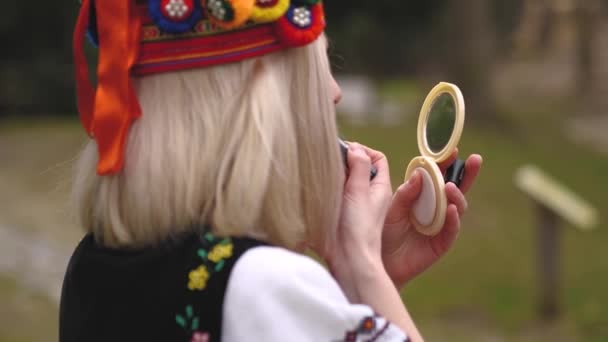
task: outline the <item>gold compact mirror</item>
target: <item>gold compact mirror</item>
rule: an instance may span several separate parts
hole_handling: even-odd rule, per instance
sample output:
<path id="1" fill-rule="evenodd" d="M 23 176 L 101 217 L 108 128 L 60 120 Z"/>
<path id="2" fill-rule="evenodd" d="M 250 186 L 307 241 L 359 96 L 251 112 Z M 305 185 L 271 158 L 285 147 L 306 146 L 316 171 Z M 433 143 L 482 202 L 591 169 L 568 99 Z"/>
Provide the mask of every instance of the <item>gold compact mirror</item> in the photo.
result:
<path id="1" fill-rule="evenodd" d="M 414 158 L 409 164 L 405 174 L 405 181 L 409 179 L 416 170 L 420 171 L 422 178 L 422 189 L 419 197 L 413 206 L 409 216 L 411 222 L 420 233 L 431 236 L 436 235 L 444 225 L 447 203 L 445 192 L 445 183 L 449 181 L 459 185 L 464 173 L 464 163 L 458 160 L 447 170 L 445 178 L 437 164 L 450 158 L 459 143 L 463 129 L 465 117 L 465 108 L 463 96 L 459 88 L 452 84 L 442 82 L 433 88 L 428 95 L 421 109 L 417 130 L 418 145 L 421 156 Z"/>

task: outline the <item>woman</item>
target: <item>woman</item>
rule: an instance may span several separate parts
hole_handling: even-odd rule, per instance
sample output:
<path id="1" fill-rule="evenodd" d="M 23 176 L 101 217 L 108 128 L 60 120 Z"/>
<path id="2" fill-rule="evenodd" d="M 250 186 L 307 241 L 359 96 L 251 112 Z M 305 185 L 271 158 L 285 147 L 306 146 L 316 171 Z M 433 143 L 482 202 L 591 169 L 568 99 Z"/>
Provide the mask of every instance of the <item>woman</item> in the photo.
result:
<path id="1" fill-rule="evenodd" d="M 421 191 L 419 174 L 392 194 L 387 160 L 381 153 L 355 143 L 349 145 L 346 174 L 338 146 L 334 104 L 340 100 L 340 90 L 331 75 L 323 32 L 325 23 L 320 1 L 202 1 L 183 0 L 151 1 L 104 0 L 94 3 L 83 1 L 75 38 L 80 113 L 84 126 L 94 140 L 86 146 L 76 166 L 74 197 L 82 224 L 88 232 L 75 251 L 66 274 L 62 296 L 60 330 L 60 341 L 103 341 L 164 340 L 179 341 L 305 341 L 422 340 L 396 289 L 432 264 L 450 248 L 460 228 L 459 219 L 468 206 L 461 190 L 449 184 L 445 189 L 450 203 L 443 232 L 431 239 L 417 234 L 407 223 L 408 209 Z M 96 91 L 89 83 L 81 47 L 85 28 L 99 46 L 98 82 Z M 472 185 L 481 165 L 480 156 L 469 157 L 463 191 Z M 313 250 L 329 265 L 331 273 L 303 253 Z M 377 176 L 370 182 L 369 172 L 373 164 L 378 170 Z"/>

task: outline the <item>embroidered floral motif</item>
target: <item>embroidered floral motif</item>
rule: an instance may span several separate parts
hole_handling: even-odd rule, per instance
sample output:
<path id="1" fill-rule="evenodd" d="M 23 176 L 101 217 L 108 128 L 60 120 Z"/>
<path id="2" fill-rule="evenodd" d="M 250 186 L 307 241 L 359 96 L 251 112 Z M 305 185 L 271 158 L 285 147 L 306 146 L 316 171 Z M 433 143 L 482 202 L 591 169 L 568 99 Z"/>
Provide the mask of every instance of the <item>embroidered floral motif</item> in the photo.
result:
<path id="1" fill-rule="evenodd" d="M 197 255 L 201 258 L 202 262 L 200 266 L 189 273 L 189 279 L 188 288 L 193 291 L 196 290 L 204 290 L 210 277 L 215 273 L 220 271 L 224 268 L 225 261 L 233 255 L 233 243 L 229 237 L 218 242 L 216 237 L 209 233 L 208 233 L 203 236 L 202 244 L 205 245 L 197 250 Z"/>
<path id="2" fill-rule="evenodd" d="M 201 264 L 197 267 L 189 272 L 187 286 L 190 291 L 201 291 L 206 289 L 209 280 L 213 274 L 222 270 L 227 259 L 233 256 L 233 251 L 234 247 L 231 239 L 227 238 L 220 241 L 210 233 L 206 233 L 201 241 L 203 247 L 196 250 L 196 254 L 201 258 Z M 190 342 L 207 342 L 211 339 L 208 332 L 199 331 L 199 317 L 194 315 L 193 305 L 187 305 L 185 309 L 185 314 L 177 314 L 175 317 L 176 323 L 186 331 L 191 337 Z"/>
<path id="3" fill-rule="evenodd" d="M 359 328 L 359 332 L 369 332 L 373 331 L 376 327 L 376 322 L 374 318 L 372 317 L 366 317 L 360 324 Z"/>
<path id="4" fill-rule="evenodd" d="M 210 338 L 208 333 L 199 331 L 199 327 L 200 321 L 199 317 L 194 315 L 194 313 L 192 305 L 187 305 L 185 311 L 185 315 L 177 314 L 175 318 L 177 324 L 181 327 L 188 333 L 192 333 L 191 342 L 208 342 Z"/>
<path id="5" fill-rule="evenodd" d="M 197 331 L 197 332 L 194 333 L 192 337 L 191 342 L 208 342 L 209 340 L 209 334 L 207 333 L 202 333 Z"/>
<path id="6" fill-rule="evenodd" d="M 216 263 L 220 262 L 222 259 L 226 259 L 232 256 L 233 249 L 233 245 L 230 243 L 226 243 L 228 244 L 219 244 L 214 247 L 211 251 L 208 256 L 208 259 Z"/>
<path id="7" fill-rule="evenodd" d="M 389 322 L 387 320 L 384 325 L 380 329 L 378 322 L 379 316 L 369 316 L 362 319 L 358 325 L 356 329 L 346 332 L 344 337 L 343 342 L 351 342 L 362 341 L 371 342 L 376 341 L 379 337 L 385 333 L 389 326 Z M 407 338 L 404 342 L 408 342 Z"/>
<path id="8" fill-rule="evenodd" d="M 207 284 L 207 282 L 210 276 L 207 269 L 203 264 L 196 269 L 189 273 L 189 279 L 188 288 L 191 290 L 204 290 Z"/>

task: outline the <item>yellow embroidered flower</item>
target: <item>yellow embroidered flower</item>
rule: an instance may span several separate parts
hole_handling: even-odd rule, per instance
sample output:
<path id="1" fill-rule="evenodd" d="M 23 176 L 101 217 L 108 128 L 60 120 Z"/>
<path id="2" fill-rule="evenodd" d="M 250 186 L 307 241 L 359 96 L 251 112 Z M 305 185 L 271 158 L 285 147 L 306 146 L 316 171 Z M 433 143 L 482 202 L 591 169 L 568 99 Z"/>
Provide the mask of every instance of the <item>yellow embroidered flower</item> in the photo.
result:
<path id="1" fill-rule="evenodd" d="M 214 262 L 214 263 L 218 263 L 220 260 L 228 258 L 232 256 L 233 251 L 233 247 L 232 243 L 228 243 L 230 244 L 220 244 L 216 245 L 208 255 L 208 259 Z"/>
<path id="2" fill-rule="evenodd" d="M 197 269 L 193 270 L 189 273 L 189 279 L 188 288 L 191 290 L 202 290 L 206 288 L 207 282 L 209 278 L 209 273 L 205 266 L 201 264 Z"/>

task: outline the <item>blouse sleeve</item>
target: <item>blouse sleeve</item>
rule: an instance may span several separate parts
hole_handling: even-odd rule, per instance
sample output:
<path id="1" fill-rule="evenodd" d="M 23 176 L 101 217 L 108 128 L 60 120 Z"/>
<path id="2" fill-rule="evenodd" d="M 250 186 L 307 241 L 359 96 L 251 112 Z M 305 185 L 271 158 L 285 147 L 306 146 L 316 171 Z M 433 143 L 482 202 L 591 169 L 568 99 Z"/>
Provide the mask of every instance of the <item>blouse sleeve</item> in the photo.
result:
<path id="1" fill-rule="evenodd" d="M 241 341 L 398 341 L 408 341 L 407 337 L 401 330 L 373 312 L 369 306 L 350 304 L 333 277 L 320 265 L 310 258 L 277 247 L 258 247 L 246 252 L 237 262 L 232 271 L 225 295 L 223 310 L 222 341 L 226 342 Z"/>

